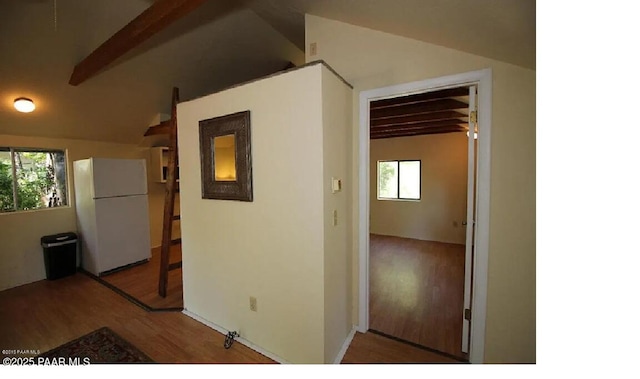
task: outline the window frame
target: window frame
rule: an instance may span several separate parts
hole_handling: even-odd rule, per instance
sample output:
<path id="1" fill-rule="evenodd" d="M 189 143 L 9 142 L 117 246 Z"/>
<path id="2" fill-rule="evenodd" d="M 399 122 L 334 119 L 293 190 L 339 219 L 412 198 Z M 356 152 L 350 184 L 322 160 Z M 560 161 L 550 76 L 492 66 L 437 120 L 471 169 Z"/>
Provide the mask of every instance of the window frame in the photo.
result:
<path id="1" fill-rule="evenodd" d="M 0 152 L 9 152 L 10 157 L 12 180 L 13 210 L 4 211 L 0 210 L 0 216 L 3 215 L 30 212 L 45 211 L 55 209 L 65 209 L 71 207 L 70 188 L 70 179 L 69 166 L 68 149 L 62 148 L 25 147 L 21 147 L 0 145 Z M 31 152 L 35 153 L 40 152 L 44 153 L 55 152 L 64 154 L 65 166 L 65 192 L 66 204 L 64 205 L 52 207 L 45 207 L 30 209 L 18 209 L 18 194 L 17 171 L 15 163 L 15 152 L 20 153 L 25 152 L 29 153 Z"/>
<path id="2" fill-rule="evenodd" d="M 376 173 L 377 177 L 376 180 L 377 200 L 392 201 L 405 201 L 420 202 L 422 197 L 421 188 L 422 190 L 422 164 L 421 159 L 387 159 L 385 160 L 378 160 L 376 164 Z M 400 196 L 400 183 L 401 179 L 400 168 L 400 162 L 419 162 L 419 177 L 418 190 L 419 198 L 404 198 Z M 397 197 L 381 197 L 380 192 L 380 164 L 385 162 L 397 162 Z"/>

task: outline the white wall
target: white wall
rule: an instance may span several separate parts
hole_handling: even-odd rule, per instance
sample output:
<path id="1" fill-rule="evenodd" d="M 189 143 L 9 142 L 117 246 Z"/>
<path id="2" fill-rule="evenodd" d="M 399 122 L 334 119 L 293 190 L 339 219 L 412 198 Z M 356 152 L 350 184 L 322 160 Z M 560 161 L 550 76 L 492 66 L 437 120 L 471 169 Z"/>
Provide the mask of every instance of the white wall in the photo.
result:
<path id="1" fill-rule="evenodd" d="M 351 98 L 353 90 L 322 65 L 322 79 L 323 101 L 322 107 L 323 127 L 323 155 L 324 225 L 324 241 L 325 245 L 324 268 L 324 294 L 325 362 L 333 362 L 352 327 L 350 301 L 351 279 L 351 199 L 349 191 L 353 184 L 348 180 L 351 166 L 349 149 L 351 144 L 350 126 L 352 115 Z M 332 192 L 332 178 L 341 179 L 343 188 L 338 192 Z M 337 225 L 334 225 L 333 211 L 337 213 Z"/>
<path id="2" fill-rule="evenodd" d="M 467 137 L 465 133 L 450 133 L 386 139 L 375 139 L 370 141 L 370 229 L 371 233 L 424 240 L 461 244 L 465 244 L 465 228 L 461 223 L 466 220 L 467 153 Z M 421 160 L 421 201 L 394 201 L 377 199 L 377 164 L 378 160 Z"/>
<path id="3" fill-rule="evenodd" d="M 46 279 L 42 248 L 39 241 L 42 236 L 66 232 L 77 232 L 73 188 L 73 161 L 90 157 L 121 158 L 148 158 L 148 149 L 140 148 L 134 145 L 97 142 L 93 141 L 0 135 L 0 146 L 43 148 L 60 149 L 67 150 L 67 160 L 69 199 L 69 207 L 64 207 L 24 212 L 0 213 L 0 290 L 5 289 L 40 280 Z M 150 210 L 154 205 L 150 200 Z"/>
<path id="4" fill-rule="evenodd" d="M 358 197 L 357 179 L 359 146 L 357 137 L 359 116 L 358 103 L 360 91 L 482 69 L 491 68 L 493 80 L 491 195 L 487 318 L 485 344 L 485 362 L 536 362 L 535 219 L 535 71 L 443 47 L 322 18 L 316 16 L 306 15 L 306 44 L 316 43 L 317 54 L 311 57 L 307 48 L 307 61 L 323 59 L 354 86 L 353 100 L 354 114 L 352 125 L 352 158 L 351 189 L 353 205 L 353 233 L 357 233 Z M 353 323 L 357 322 L 358 312 L 358 240 L 353 237 Z"/>
<path id="5" fill-rule="evenodd" d="M 337 245 L 346 237 L 325 232 L 325 195 L 323 146 L 323 86 L 321 65 L 315 65 L 250 83 L 178 105 L 178 126 L 181 175 L 184 299 L 185 309 L 203 319 L 229 330 L 237 330 L 244 339 L 287 361 L 297 363 L 325 363 L 325 242 Z M 202 199 L 198 121 L 246 110 L 250 110 L 251 127 L 253 184 L 253 202 Z M 344 164 L 327 159 L 331 171 L 340 174 Z M 249 310 L 249 296 L 257 297 L 257 313 Z M 347 214 L 345 194 L 341 194 L 342 203 L 336 205 L 343 214 Z M 330 300 L 332 309 L 339 307 L 340 300 Z M 337 278 L 346 283 L 349 278 Z"/>

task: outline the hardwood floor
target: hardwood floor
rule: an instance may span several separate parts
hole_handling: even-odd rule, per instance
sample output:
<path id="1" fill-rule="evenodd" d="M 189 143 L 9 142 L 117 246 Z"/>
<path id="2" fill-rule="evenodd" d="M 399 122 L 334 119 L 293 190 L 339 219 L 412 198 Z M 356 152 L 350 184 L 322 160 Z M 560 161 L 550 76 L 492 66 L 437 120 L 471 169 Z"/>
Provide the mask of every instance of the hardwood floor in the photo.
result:
<path id="1" fill-rule="evenodd" d="M 100 277 L 100 279 L 112 285 L 151 308 L 156 310 L 161 309 L 183 309 L 182 268 L 170 271 L 168 277 L 167 296 L 164 298 L 158 295 L 158 288 L 160 261 L 160 249 L 155 247 L 152 251 L 152 257 L 148 262 L 108 274 Z M 181 245 L 176 245 L 171 247 L 170 254 L 170 263 L 181 261 Z"/>
<path id="2" fill-rule="evenodd" d="M 36 350 L 44 352 L 104 326 L 109 327 L 158 363 L 275 363 L 270 359 L 236 342 L 229 350 L 223 348 L 225 336 L 179 312 L 148 312 L 84 274 L 78 273 L 72 276 L 52 281 L 44 280 L 0 292 L 0 350 L 9 349 Z M 357 333 L 345 355 L 342 363 L 456 363 L 452 359 L 368 332 L 364 334 Z"/>
<path id="3" fill-rule="evenodd" d="M 446 353 L 464 359 L 468 358 L 461 351 L 464 274 L 464 245 L 460 245 L 370 234 L 370 328 L 398 338 Z"/>
<path id="4" fill-rule="evenodd" d="M 402 342 L 387 338 L 371 332 L 365 333 L 356 333 L 342 361 L 343 364 L 352 363 L 461 363 L 460 361 L 423 349 L 418 348 Z"/>
<path id="5" fill-rule="evenodd" d="M 225 336 L 179 312 L 147 312 L 83 273 L 78 273 L 72 276 L 53 281 L 41 281 L 0 292 L 0 348 L 5 349 L 37 350 L 44 352 L 104 326 L 108 327 L 127 340 L 158 363 L 274 363 L 272 360 L 236 342 L 229 350 L 224 348 Z"/>

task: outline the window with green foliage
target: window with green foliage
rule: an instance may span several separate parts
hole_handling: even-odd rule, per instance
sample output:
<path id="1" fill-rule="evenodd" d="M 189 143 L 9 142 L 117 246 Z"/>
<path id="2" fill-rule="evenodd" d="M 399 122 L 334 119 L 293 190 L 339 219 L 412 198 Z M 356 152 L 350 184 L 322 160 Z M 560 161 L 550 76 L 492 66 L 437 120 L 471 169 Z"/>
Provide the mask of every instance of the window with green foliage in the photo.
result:
<path id="1" fill-rule="evenodd" d="M 0 212 L 9 212 L 65 206 L 68 204 L 67 199 L 66 161 L 65 151 L 55 150 L 27 149 L 4 147 L 0 147 Z"/>
<path id="2" fill-rule="evenodd" d="M 410 160 L 402 161 L 394 160 L 392 161 L 378 161 L 378 199 L 389 200 L 420 200 L 421 176 L 421 160 Z"/>

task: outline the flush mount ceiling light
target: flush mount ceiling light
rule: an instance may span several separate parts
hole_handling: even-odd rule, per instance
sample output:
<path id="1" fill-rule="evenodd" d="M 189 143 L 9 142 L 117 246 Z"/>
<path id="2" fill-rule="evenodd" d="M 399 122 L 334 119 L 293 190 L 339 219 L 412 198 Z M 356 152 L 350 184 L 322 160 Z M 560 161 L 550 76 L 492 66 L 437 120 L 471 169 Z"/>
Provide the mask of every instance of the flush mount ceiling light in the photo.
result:
<path id="1" fill-rule="evenodd" d="M 27 113 L 31 112 L 35 109 L 35 105 L 33 101 L 30 99 L 23 97 L 21 97 L 14 100 L 14 108 L 20 112 Z"/>

